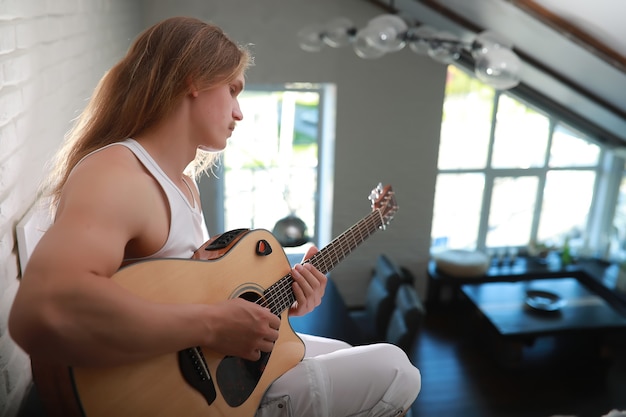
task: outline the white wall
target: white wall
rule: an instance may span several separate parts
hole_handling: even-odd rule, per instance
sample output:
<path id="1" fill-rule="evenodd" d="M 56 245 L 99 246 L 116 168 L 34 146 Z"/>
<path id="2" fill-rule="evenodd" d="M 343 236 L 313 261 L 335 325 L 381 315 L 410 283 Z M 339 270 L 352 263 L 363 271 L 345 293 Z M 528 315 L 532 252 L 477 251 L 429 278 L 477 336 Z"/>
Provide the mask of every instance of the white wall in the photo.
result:
<path id="1" fill-rule="evenodd" d="M 373 61 L 361 60 L 349 49 L 327 49 L 319 53 L 309 53 L 299 50 L 295 34 L 306 25 L 325 22 L 334 17 L 349 16 L 359 27 L 383 11 L 369 2 L 361 0 L 270 0 L 258 1 L 236 0 L 177 0 L 144 0 L 145 26 L 167 17 L 177 15 L 193 15 L 220 25 L 236 41 L 246 44 L 251 43 L 256 65 L 247 74 L 247 83 L 277 83 L 307 81 L 336 83 L 338 96 L 336 131 L 333 236 L 337 236 L 369 212 L 368 197 L 370 189 L 379 182 L 390 183 L 396 192 L 400 210 L 386 231 L 375 234 L 331 273 L 350 305 L 358 305 L 363 301 L 370 270 L 377 255 L 382 252 L 411 269 L 419 279 L 418 288 L 423 295 L 430 237 L 440 122 L 445 80 L 445 67 L 425 57 L 420 57 L 407 50 Z M 203 192 L 212 192 L 213 188 L 204 185 Z"/>
<path id="2" fill-rule="evenodd" d="M 392 184 L 396 192 L 400 210 L 387 231 L 375 235 L 334 270 L 333 276 L 350 304 L 362 303 L 369 272 L 377 255 L 383 252 L 412 270 L 420 281 L 418 287 L 423 290 L 428 251 L 445 68 L 427 58 L 416 56 L 407 51 L 376 61 L 363 61 L 347 50 L 327 50 L 318 54 L 303 53 L 296 45 L 295 34 L 304 25 L 342 15 L 352 18 L 359 26 L 382 12 L 369 2 L 360 0 L 268 0 L 260 1 L 238 0 L 57 0 L 53 1 L 0 0 L 0 417 L 15 416 L 30 379 L 30 369 L 26 355 L 12 342 L 7 332 L 7 317 L 20 277 L 14 227 L 36 199 L 38 185 L 45 171 L 46 164 L 105 70 L 118 60 L 139 31 L 158 20 L 173 15 L 193 15 L 219 24 L 238 42 L 255 44 L 256 65 L 248 74 L 248 83 L 279 83 L 293 81 L 331 82 L 337 85 L 338 98 L 333 235 L 341 233 L 369 211 L 368 192 L 379 181 Z"/>
<path id="3" fill-rule="evenodd" d="M 0 1 L 0 417 L 15 416 L 31 379 L 29 359 L 11 340 L 7 331 L 8 313 L 18 286 L 20 273 L 15 236 L 15 226 L 36 199 L 37 189 L 48 161 L 75 117 L 104 71 L 122 56 L 140 26 L 139 2 L 124 0 L 63 0 L 47 1 L 25 0 Z"/>

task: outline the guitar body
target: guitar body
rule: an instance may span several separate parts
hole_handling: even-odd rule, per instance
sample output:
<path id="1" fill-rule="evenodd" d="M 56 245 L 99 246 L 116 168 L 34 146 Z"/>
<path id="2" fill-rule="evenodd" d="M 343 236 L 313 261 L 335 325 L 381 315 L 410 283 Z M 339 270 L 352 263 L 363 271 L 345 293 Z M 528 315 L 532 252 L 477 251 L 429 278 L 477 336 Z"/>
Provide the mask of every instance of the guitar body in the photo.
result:
<path id="1" fill-rule="evenodd" d="M 138 296 L 157 303 L 213 304 L 240 297 L 267 307 L 282 320 L 279 335 L 271 353 L 263 353 L 258 361 L 254 362 L 235 357 L 228 357 L 201 347 L 195 347 L 123 366 L 90 368 L 86 367 L 72 368 L 62 367 L 33 360 L 33 373 L 38 392 L 49 417 L 253 417 L 268 387 L 279 377 L 303 359 L 305 349 L 304 344 L 291 328 L 288 318 L 288 309 L 295 300 L 292 288 L 291 266 L 280 244 L 272 234 L 265 230 L 236 229 L 213 238 L 196 251 L 192 259 L 158 259 L 141 261 L 122 268 L 110 279 Z M 385 227 L 398 209 L 391 187 L 379 185 L 370 193 L 373 211 L 306 261 L 325 274 L 374 232 Z"/>
<path id="2" fill-rule="evenodd" d="M 170 354 L 128 365 L 108 368 L 71 368 L 71 374 L 77 399 L 85 417 L 128 417 L 149 416 L 153 417 L 204 416 L 210 417 L 227 416 L 254 416 L 265 392 L 273 381 L 301 361 L 304 355 L 304 346 L 289 324 L 287 311 L 283 311 L 278 339 L 272 352 L 257 363 L 232 357 L 228 358 L 210 350 L 197 348 L 201 352 L 187 359 L 191 368 L 189 378 L 198 377 L 197 388 L 184 378 L 180 356 L 188 353 Z M 254 230 L 246 233 L 235 242 L 224 255 L 214 260 L 160 259 L 140 262 L 119 270 L 112 278 L 121 286 L 146 299 L 161 303 L 215 303 L 237 297 L 262 297 L 263 291 L 291 271 L 291 267 L 278 241 L 266 230 Z M 198 365 L 192 361 L 204 359 L 210 380 L 202 385 L 201 378 L 193 374 Z M 201 392 L 207 384 L 212 385 L 215 394 L 214 398 Z M 271 248 L 271 254 L 259 253 L 259 242 Z M 224 375 L 223 382 L 218 375 Z"/>

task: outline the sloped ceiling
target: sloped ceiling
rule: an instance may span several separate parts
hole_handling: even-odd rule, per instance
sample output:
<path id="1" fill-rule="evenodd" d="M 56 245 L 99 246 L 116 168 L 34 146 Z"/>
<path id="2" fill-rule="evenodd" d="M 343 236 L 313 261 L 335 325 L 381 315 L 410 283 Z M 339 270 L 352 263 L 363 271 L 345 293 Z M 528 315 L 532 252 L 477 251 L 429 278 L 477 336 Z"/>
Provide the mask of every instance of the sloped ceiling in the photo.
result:
<path id="1" fill-rule="evenodd" d="M 451 32 L 468 41 L 483 30 L 490 30 L 503 34 L 513 42 L 515 51 L 523 60 L 522 84 L 515 88 L 515 93 L 559 108 L 566 119 L 578 121 L 580 126 L 590 129 L 602 140 L 615 146 L 626 146 L 626 25 L 622 22 L 626 12 L 626 2 L 620 0 L 387 0 L 375 2 L 383 8 L 409 16 L 420 23 Z"/>
<path id="2" fill-rule="evenodd" d="M 584 47 L 588 47 L 592 53 L 594 53 L 623 70 L 626 66 L 626 26 L 623 22 L 623 14 L 626 10 L 622 1 L 616 0 L 599 0 L 595 1 L 581 0 L 569 0 L 565 2 L 561 0 L 510 0 L 516 5 L 546 24 L 551 26 L 557 31 L 571 37 Z"/>

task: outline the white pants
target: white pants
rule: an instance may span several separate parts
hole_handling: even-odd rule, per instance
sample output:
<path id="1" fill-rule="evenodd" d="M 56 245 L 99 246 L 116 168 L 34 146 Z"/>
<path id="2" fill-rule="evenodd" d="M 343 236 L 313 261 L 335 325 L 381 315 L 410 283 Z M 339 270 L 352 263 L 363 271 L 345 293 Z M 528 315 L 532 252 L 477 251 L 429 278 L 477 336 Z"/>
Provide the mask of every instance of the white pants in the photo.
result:
<path id="1" fill-rule="evenodd" d="M 314 336 L 299 334 L 306 346 L 305 358 L 300 363 L 277 379 L 268 389 L 257 413 L 257 417 L 376 417 L 400 415 L 410 407 L 421 389 L 421 376 L 419 370 L 413 366 L 404 352 L 396 346 L 382 343 L 353 347 L 342 341 Z"/>

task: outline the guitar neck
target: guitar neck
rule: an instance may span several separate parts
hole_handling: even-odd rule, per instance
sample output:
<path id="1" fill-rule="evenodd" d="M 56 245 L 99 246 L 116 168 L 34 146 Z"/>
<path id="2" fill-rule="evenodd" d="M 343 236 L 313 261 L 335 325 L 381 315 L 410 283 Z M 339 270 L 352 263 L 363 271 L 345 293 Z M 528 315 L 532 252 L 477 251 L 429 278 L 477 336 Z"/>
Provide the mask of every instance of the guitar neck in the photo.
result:
<path id="1" fill-rule="evenodd" d="M 329 272 L 351 253 L 355 249 L 376 231 L 383 227 L 383 222 L 382 217 L 379 210 L 374 210 L 360 221 L 347 230 L 336 238 L 307 261 L 304 261 L 310 263 L 320 271 L 325 274 Z"/>
<path id="2" fill-rule="evenodd" d="M 325 274 L 329 272 L 351 253 L 355 249 L 376 231 L 383 228 L 383 216 L 377 208 L 340 235 L 309 259 L 302 263 L 310 263 L 321 272 Z M 278 315 L 291 306 L 295 300 L 295 297 L 292 290 L 293 277 L 289 273 L 264 291 L 263 304 L 270 309 L 273 313 Z"/>

